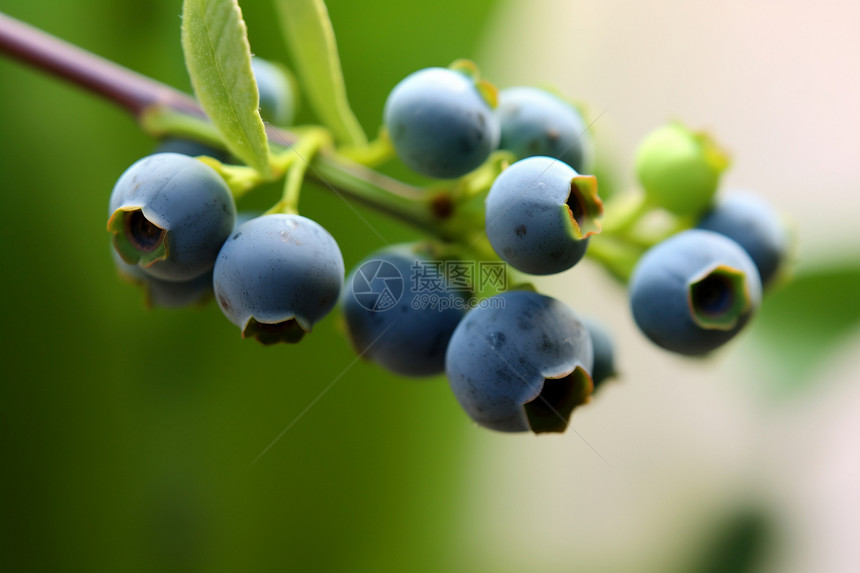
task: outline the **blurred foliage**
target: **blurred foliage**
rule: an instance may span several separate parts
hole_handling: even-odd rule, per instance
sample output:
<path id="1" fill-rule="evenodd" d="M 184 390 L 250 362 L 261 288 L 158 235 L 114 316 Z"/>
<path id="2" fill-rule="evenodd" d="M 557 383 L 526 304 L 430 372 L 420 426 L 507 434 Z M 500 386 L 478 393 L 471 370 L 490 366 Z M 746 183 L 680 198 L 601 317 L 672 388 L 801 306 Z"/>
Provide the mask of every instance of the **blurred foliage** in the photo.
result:
<path id="1" fill-rule="evenodd" d="M 332 315 L 297 347 L 266 348 L 243 339 L 215 306 L 185 311 L 144 310 L 142 293 L 115 276 L 105 229 L 108 194 L 123 169 L 155 146 L 122 111 L 73 87 L 0 57 L 0 209 L 3 213 L 4 271 L 0 286 L 5 320 L 0 391 L 0 452 L 3 459 L 0 531 L 0 571 L 404 571 L 454 570 L 458 557 L 454 554 L 463 436 L 469 425 L 442 379 L 415 383 L 394 378 L 356 358 Z M 340 48 L 350 99 L 367 131 L 376 133 L 387 91 L 411 70 L 472 56 L 493 1 L 442 0 L 432 3 L 332 0 L 328 3 Z M 67 2 L 0 0 L 0 10 L 128 67 L 190 92 L 180 44 L 181 1 L 132 3 L 101 0 Z M 324 223 L 341 245 L 348 268 L 376 247 L 416 237 L 411 230 L 361 208 L 357 212 L 329 193 L 310 188 L 302 198 L 303 213 Z M 253 51 L 267 58 L 282 61 L 286 53 L 272 3 L 242 1 Z M 255 465 L 252 461 L 296 418 L 301 417 Z M 271 189 L 243 204 L 251 208 L 271 198 Z"/>
<path id="2" fill-rule="evenodd" d="M 366 145 L 368 141 L 365 134 L 349 106 L 335 38 L 325 3 L 321 0 L 277 0 L 279 20 L 282 25 L 283 35 L 289 48 L 303 94 L 316 115 L 319 123 L 329 128 L 333 137 L 337 141 L 355 146 Z"/>
<path id="3" fill-rule="evenodd" d="M 779 381 L 776 392 L 790 394 L 822 381 L 817 375 L 821 370 L 824 362 L 838 347 L 842 339 L 860 329 L 860 267 L 860 260 L 833 261 L 813 268 L 800 268 L 787 284 L 779 285 L 767 294 L 759 316 L 754 324 L 753 331 L 760 348 L 769 354 L 768 364 L 778 373 L 771 378 Z"/>
<path id="4" fill-rule="evenodd" d="M 691 566 L 686 571 L 690 573 L 754 573 L 762 570 L 763 565 L 771 552 L 774 541 L 773 525 L 761 510 L 751 507 L 743 507 L 728 518 L 718 522 L 706 544 Z"/>

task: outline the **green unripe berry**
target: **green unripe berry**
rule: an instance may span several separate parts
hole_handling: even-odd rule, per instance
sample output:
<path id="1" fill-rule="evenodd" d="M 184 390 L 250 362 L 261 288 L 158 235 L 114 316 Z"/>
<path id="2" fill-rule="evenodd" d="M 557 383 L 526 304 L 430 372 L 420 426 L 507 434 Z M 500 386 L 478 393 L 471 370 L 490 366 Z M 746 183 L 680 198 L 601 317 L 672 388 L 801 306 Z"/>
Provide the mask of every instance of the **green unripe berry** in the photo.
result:
<path id="1" fill-rule="evenodd" d="M 728 157 L 707 134 L 695 132 L 677 122 L 672 122 L 650 133 L 639 146 L 636 157 L 636 172 L 648 201 L 677 215 L 694 215 L 700 213 L 710 206 L 719 183 L 720 176 L 729 164 Z"/>

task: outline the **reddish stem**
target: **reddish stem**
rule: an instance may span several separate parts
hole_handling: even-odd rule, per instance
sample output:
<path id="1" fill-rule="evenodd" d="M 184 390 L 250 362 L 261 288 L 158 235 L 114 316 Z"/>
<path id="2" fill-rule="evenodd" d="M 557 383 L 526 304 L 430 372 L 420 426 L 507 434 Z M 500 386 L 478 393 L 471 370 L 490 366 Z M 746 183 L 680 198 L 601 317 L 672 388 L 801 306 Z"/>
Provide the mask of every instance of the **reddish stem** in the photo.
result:
<path id="1" fill-rule="evenodd" d="M 194 98 L 172 87 L 130 70 L 10 17 L 0 12 L 0 51 L 26 64 L 66 80 L 124 108 L 137 119 L 151 106 L 164 106 L 182 113 L 205 118 L 205 114 Z M 320 158 L 335 166 L 337 171 L 378 187 L 403 198 L 420 199 L 424 196 L 421 190 L 358 165 L 342 163 L 325 150 L 320 153 Z M 267 124 L 266 129 L 270 141 L 285 147 L 293 145 L 296 140 L 295 135 Z M 327 182 L 320 174 L 312 169 L 308 176 Z M 342 191 L 352 196 L 347 188 L 336 187 Z"/>
<path id="2" fill-rule="evenodd" d="M 166 85 L 136 73 L 5 15 L 0 12 L 0 50 L 25 63 L 67 80 L 74 84 L 85 88 L 118 104 L 137 117 L 149 106 L 161 104 L 192 114 L 202 116 L 203 112 L 193 98 Z"/>

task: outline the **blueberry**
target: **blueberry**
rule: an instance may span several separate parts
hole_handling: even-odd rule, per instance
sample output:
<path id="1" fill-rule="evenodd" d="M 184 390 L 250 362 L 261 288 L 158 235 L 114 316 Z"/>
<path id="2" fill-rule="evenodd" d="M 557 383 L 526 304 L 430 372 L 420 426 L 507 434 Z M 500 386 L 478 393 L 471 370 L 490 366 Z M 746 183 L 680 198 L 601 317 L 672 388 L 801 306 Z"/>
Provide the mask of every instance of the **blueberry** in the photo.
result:
<path id="1" fill-rule="evenodd" d="M 142 158 L 124 172 L 116 184 L 110 198 L 108 229 L 112 234 L 115 248 L 126 263 L 138 265 L 149 275 L 163 280 L 186 281 L 196 278 L 211 270 L 219 250 L 233 228 L 236 214 L 235 203 L 227 185 L 213 168 L 188 156 L 172 153 L 159 153 Z"/>
<path id="2" fill-rule="evenodd" d="M 670 351 L 688 355 L 700 355 L 716 349 L 737 334 L 753 315 L 761 302 L 761 282 L 754 263 L 740 245 L 722 235 L 709 231 L 693 229 L 677 234 L 651 248 L 638 262 L 630 282 L 630 299 L 634 319 L 644 334 L 656 344 Z"/>
<path id="3" fill-rule="evenodd" d="M 286 126 L 291 125 L 294 120 L 295 110 L 295 98 L 292 83 L 288 74 L 280 65 L 255 56 L 251 61 L 258 89 L 260 113 L 262 119 L 275 125 Z"/>
<path id="4" fill-rule="evenodd" d="M 207 156 L 212 157 L 223 163 L 230 163 L 231 155 L 227 152 L 196 141 L 174 137 L 170 137 L 161 141 L 156 148 L 155 153 L 176 153 L 193 157 L 200 156 Z"/>
<path id="5" fill-rule="evenodd" d="M 396 85 L 387 98 L 384 111 L 384 118 L 394 149 L 402 161 L 414 171 L 435 178 L 457 178 L 479 167 L 498 146 L 500 132 L 498 119 L 473 78 L 466 73 L 442 68 L 428 68 L 412 73 Z"/>
<path id="6" fill-rule="evenodd" d="M 532 87 L 515 87 L 502 90 L 499 94 L 499 105 L 496 112 L 500 120 L 501 130 L 500 148 L 512 151 L 518 159 L 533 156 L 549 156 L 563 161 L 579 172 L 588 172 L 590 141 L 586 125 L 580 113 L 573 106 L 547 91 Z"/>
<path id="7" fill-rule="evenodd" d="M 530 291 L 509 291 L 484 300 L 481 305 L 468 313 L 457 327 L 450 341 L 446 357 L 446 372 L 452 389 L 458 401 L 472 419 L 482 426 L 499 431 L 564 432 L 573 409 L 586 401 L 594 388 L 589 373 L 593 365 L 592 342 L 587 329 L 572 310 L 558 300 Z"/>
<path id="8" fill-rule="evenodd" d="M 196 278 L 186 281 L 166 281 L 151 276 L 146 273 L 137 265 L 130 265 L 124 262 L 115 249 L 112 249 L 112 256 L 119 275 L 130 283 L 140 286 L 143 290 L 147 307 L 180 308 L 201 304 L 209 300 L 213 293 L 212 284 L 213 274 L 211 270 Z"/>
<path id="9" fill-rule="evenodd" d="M 610 333 L 603 324 L 589 317 L 582 317 L 582 321 L 589 333 L 592 341 L 594 360 L 593 368 L 590 373 L 596 390 L 604 380 L 614 377 L 616 374 L 614 344 Z"/>
<path id="10" fill-rule="evenodd" d="M 596 219 L 602 215 L 602 204 L 597 194 L 596 178 L 580 175 L 564 162 L 548 157 L 531 157 L 516 162 L 502 172 L 493 183 L 486 201 L 486 233 L 496 253 L 510 265 L 523 272 L 539 275 L 558 273 L 571 267 L 581 259 L 587 247 L 587 237 L 601 229 Z"/>
<path id="11" fill-rule="evenodd" d="M 756 195 L 744 193 L 737 193 L 726 196 L 699 221 L 698 228 L 717 232 L 730 238 L 742 246 L 750 256 L 758 269 L 763 285 L 767 285 L 774 277 L 786 255 L 789 242 L 787 232 L 776 211 L 762 198 Z"/>
<path id="12" fill-rule="evenodd" d="M 146 307 L 179 308 L 197 305 L 207 302 L 213 295 L 213 273 L 211 269 L 199 277 L 186 281 L 166 281 L 151 276 L 138 266 L 125 263 L 115 249 L 111 249 L 112 257 L 118 273 L 123 279 L 132 284 L 139 286 L 144 292 L 144 298 Z M 235 228 L 252 218 L 260 216 L 260 212 L 237 212 Z"/>
<path id="13" fill-rule="evenodd" d="M 346 281 L 343 296 L 343 310 L 350 338 L 356 351 L 366 358 L 397 374 L 414 377 L 435 375 L 444 372 L 445 354 L 451 335 L 465 312 L 467 300 L 445 280 L 440 261 L 430 261 L 407 245 L 398 245 L 372 254 L 355 268 Z"/>
<path id="14" fill-rule="evenodd" d="M 264 344 L 283 342 L 296 343 L 335 306 L 342 287 L 344 268 L 341 252 L 333 237 L 318 223 L 298 215 L 271 214 L 251 219 L 238 227 L 224 244 L 215 263 L 213 282 L 216 300 L 227 318 L 242 329 L 242 337 L 254 337 Z"/>

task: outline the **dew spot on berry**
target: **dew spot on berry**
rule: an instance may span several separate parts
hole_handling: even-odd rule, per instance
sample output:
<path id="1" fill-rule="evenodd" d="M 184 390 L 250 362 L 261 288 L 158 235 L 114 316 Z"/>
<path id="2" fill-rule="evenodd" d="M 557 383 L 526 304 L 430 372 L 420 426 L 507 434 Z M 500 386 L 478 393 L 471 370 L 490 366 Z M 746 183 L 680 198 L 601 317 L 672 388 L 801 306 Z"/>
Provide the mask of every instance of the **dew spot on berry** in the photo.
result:
<path id="1" fill-rule="evenodd" d="M 304 244 L 299 240 L 291 233 L 283 230 L 278 233 L 282 242 L 289 242 L 299 246 Z"/>

